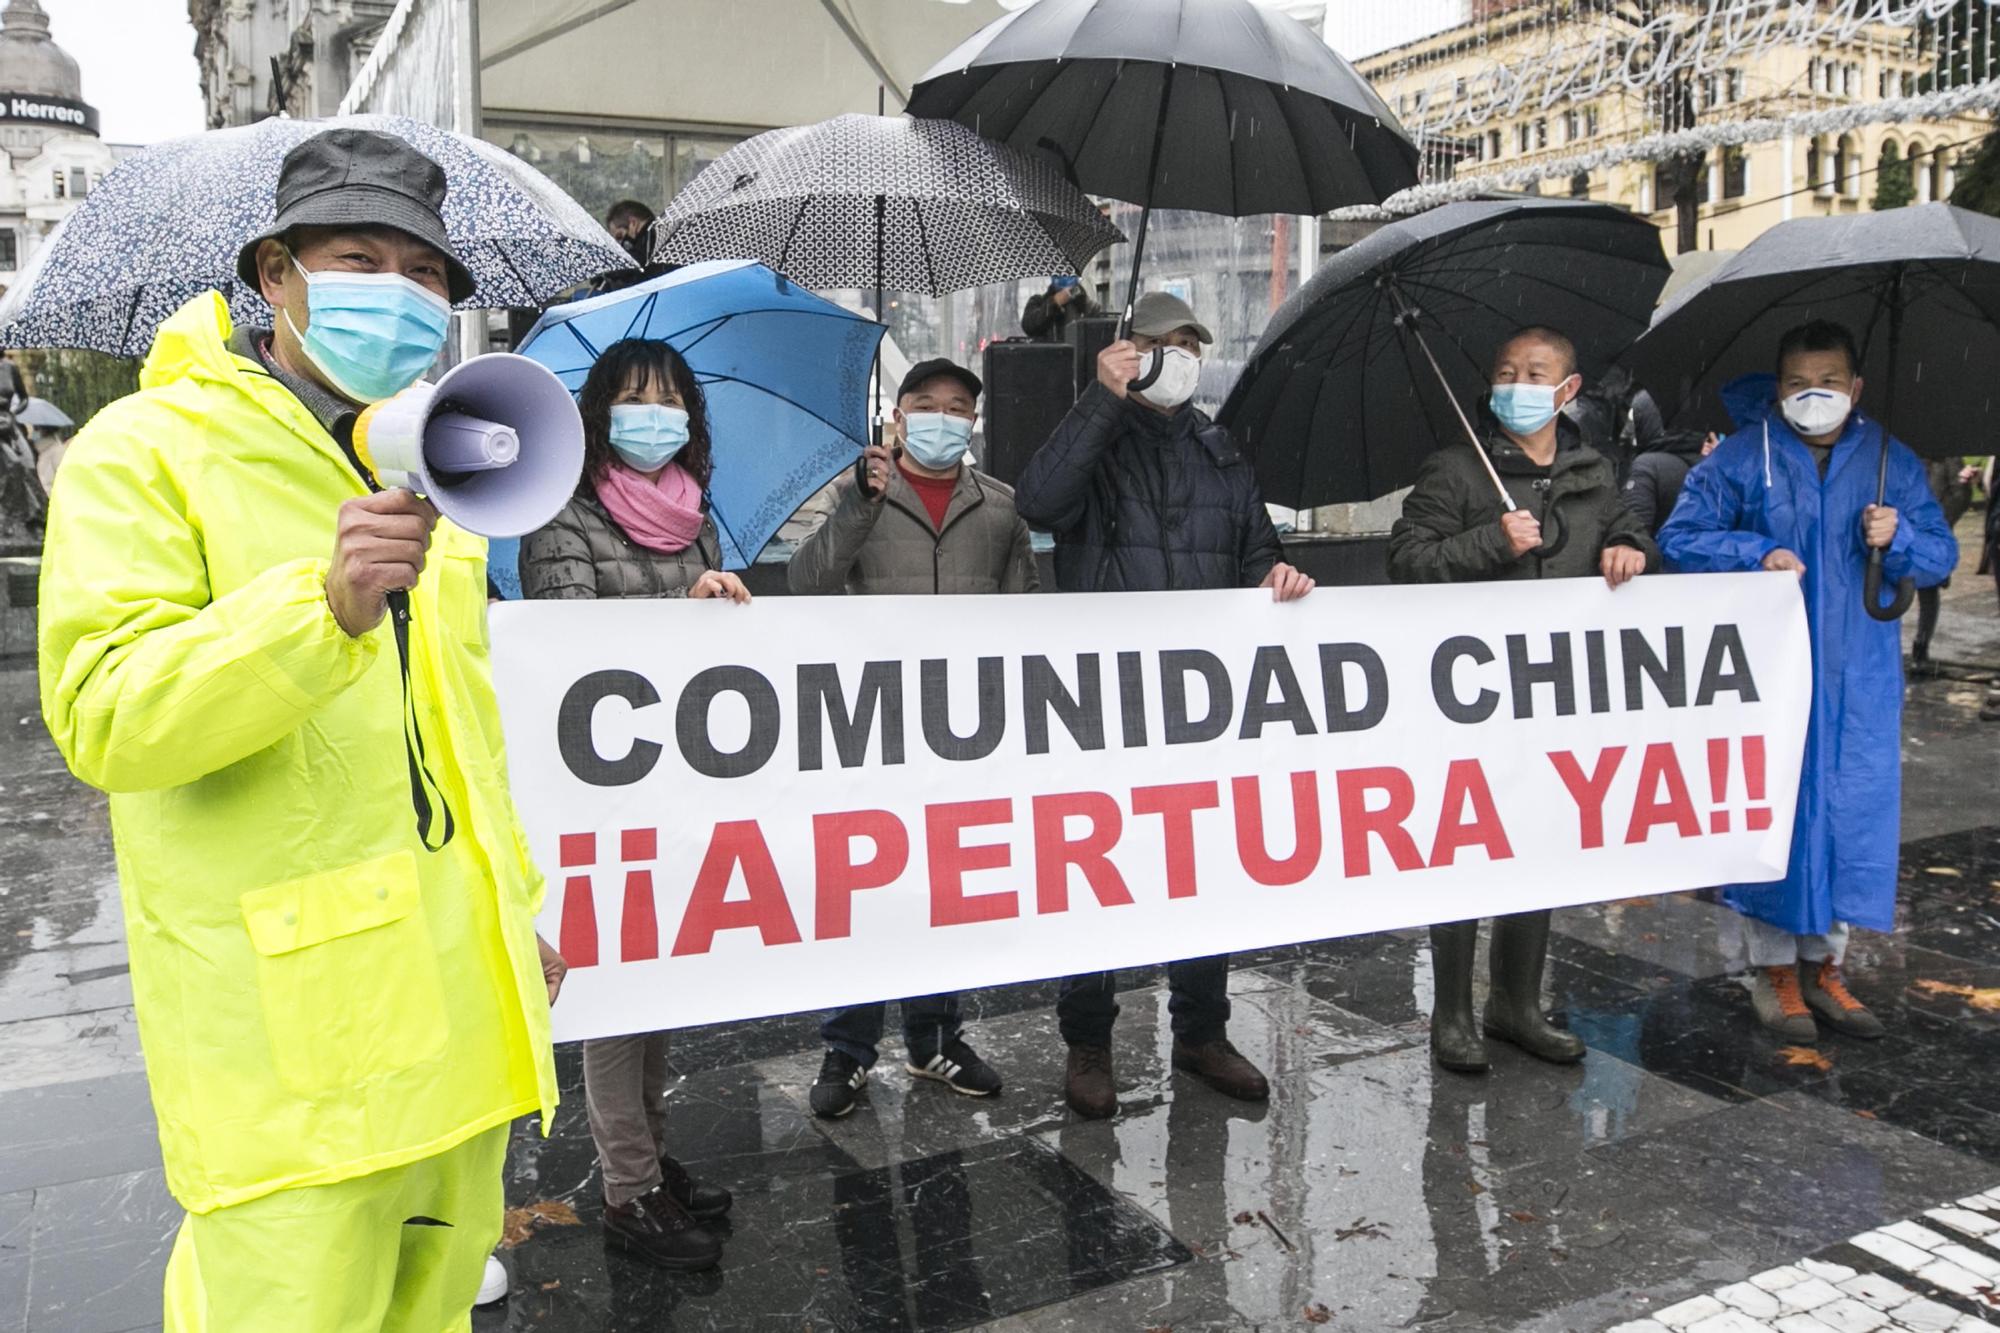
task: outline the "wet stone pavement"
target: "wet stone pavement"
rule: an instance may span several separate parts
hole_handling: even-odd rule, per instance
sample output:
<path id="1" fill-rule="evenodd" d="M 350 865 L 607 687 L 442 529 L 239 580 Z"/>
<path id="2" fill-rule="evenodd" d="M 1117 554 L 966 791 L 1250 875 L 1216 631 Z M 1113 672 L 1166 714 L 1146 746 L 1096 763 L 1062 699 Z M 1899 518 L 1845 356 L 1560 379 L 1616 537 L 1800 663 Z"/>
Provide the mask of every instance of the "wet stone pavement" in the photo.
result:
<path id="1" fill-rule="evenodd" d="M 1002 1096 L 979 1102 L 907 1077 L 893 1036 L 855 1114 L 828 1124 L 806 1110 L 819 1053 L 813 1021 L 799 1016 L 677 1033 L 668 1124 L 682 1160 L 737 1194 L 721 1271 L 697 1276 L 658 1274 L 606 1249 L 575 1051 L 560 1053 L 566 1106 L 550 1139 L 521 1124 L 509 1160 L 511 1298 L 474 1321 L 492 1330 L 991 1330 L 1492 1329 L 1722 1333 L 1999 1328 L 2000 1144 L 2000 725 L 1977 723 L 1984 639 L 1963 637 L 1945 677 L 1913 684 L 1908 719 L 1903 903 L 1896 933 L 1857 937 L 1849 977 L 1891 1029 L 1873 1045 L 1826 1036 L 1817 1050 L 1781 1049 L 1752 1025 L 1734 916 L 1692 894 L 1559 912 L 1547 987 L 1550 1007 L 1592 1047 L 1581 1067 L 1551 1068 L 1500 1046 L 1485 1078 L 1439 1072 L 1427 1055 L 1430 955 L 1424 931 L 1337 940 L 1237 958 L 1231 1036 L 1273 1079 L 1269 1107 L 1236 1105 L 1169 1069 L 1165 994 L 1157 971 L 1125 974 L 1115 1057 L 1124 1113 L 1113 1122 L 1082 1123 L 1064 1111 L 1050 982 L 970 995 L 970 1041 L 1008 1077 Z M 164 1189 L 136 1041 L 103 801 L 70 781 L 36 720 L 31 673 L 0 664 L 0 832 L 0 1328 L 96 1333 L 157 1327 L 160 1276 L 179 1215 Z"/>

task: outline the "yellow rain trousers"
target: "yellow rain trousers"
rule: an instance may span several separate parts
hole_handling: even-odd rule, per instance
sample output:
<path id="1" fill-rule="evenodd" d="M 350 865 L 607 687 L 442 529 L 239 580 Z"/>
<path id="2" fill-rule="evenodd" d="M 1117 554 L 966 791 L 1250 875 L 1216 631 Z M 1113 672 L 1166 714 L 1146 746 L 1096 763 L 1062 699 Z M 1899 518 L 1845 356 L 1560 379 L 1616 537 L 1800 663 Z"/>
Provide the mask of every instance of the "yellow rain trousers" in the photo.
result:
<path id="1" fill-rule="evenodd" d="M 284 1330 L 288 1333 L 347 1333 L 348 1329 L 404 1333 L 459 1333 L 470 1328 L 471 1307 L 502 1226 L 502 1168 L 509 1130 L 493 1128 L 442 1154 L 332 1185 L 279 1191 L 256 1200 L 184 1220 L 167 1271 L 164 1333 L 221 1333 L 225 1330 Z"/>
<path id="2" fill-rule="evenodd" d="M 431 768 L 456 820 L 456 837 L 429 853 L 417 838 L 404 741 L 402 680 L 389 626 L 350 639 L 333 620 L 323 590 L 339 505 L 367 489 L 322 425 L 256 361 L 230 353 L 227 306 L 212 292 L 189 302 L 160 329 L 136 394 L 107 407 L 75 438 L 51 503 L 40 597 L 40 669 L 44 720 L 77 777 L 109 792 L 137 1017 L 171 1191 L 192 1215 L 223 1213 L 281 1191 L 331 1185 L 433 1158 L 530 1111 L 549 1119 L 557 1098 L 533 917 L 543 891 L 513 812 L 485 642 L 485 543 L 441 521 L 412 604 L 412 693 Z M 374 1236 L 375 1256 L 350 1252 L 323 1267 L 329 1284 L 407 1253 L 400 1223 Z M 230 1270 L 223 1281 L 251 1285 L 266 1275 Z M 301 1247 L 290 1263 L 309 1271 L 319 1256 Z"/>

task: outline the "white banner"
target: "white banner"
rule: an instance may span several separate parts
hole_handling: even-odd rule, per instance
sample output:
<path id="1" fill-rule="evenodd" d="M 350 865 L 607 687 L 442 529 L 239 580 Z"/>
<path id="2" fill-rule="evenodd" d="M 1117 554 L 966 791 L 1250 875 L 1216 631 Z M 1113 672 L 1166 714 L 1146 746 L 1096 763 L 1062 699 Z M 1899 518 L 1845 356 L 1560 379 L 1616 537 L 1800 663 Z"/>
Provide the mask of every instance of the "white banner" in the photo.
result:
<path id="1" fill-rule="evenodd" d="M 1595 579 L 1411 588 L 1325 588 L 1285 606 L 1259 591 L 1062 596 L 513 603 L 492 608 L 493 656 L 517 805 L 551 888 L 540 928 L 572 964 L 555 1020 L 559 1040 L 748 1018 L 1730 882 L 1778 878 L 1785 869 L 1811 690 L 1810 650 L 1799 587 L 1791 574 L 1647 577 L 1614 592 Z"/>

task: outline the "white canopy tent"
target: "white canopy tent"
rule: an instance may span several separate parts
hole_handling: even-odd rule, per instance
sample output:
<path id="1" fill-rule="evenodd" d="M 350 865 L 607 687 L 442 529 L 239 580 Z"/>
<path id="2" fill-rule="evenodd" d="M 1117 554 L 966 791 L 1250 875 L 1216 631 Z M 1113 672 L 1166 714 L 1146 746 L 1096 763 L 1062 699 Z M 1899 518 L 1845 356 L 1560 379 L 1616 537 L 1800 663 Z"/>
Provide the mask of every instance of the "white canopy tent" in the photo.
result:
<path id="1" fill-rule="evenodd" d="M 434 116 L 448 92 L 456 129 L 474 129 L 483 114 L 593 125 L 651 122 L 745 133 L 874 109 L 883 88 L 889 111 L 899 111 L 910 85 L 943 53 L 1020 1 L 994 0 L 733 0 L 726 4 L 690 4 L 676 0 L 400 0 L 375 50 L 350 89 L 343 110 Z"/>

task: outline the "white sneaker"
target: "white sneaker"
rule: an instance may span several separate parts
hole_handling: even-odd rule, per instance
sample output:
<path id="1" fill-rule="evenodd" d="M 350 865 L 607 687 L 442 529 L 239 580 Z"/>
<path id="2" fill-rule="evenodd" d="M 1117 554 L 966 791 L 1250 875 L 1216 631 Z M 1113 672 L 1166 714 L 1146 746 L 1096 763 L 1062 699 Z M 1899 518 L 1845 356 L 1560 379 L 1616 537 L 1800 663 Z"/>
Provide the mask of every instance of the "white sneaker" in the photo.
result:
<path id="1" fill-rule="evenodd" d="M 504 1300 L 509 1292 L 510 1280 L 506 1269 L 495 1256 L 489 1255 L 485 1264 L 484 1275 L 475 1300 L 476 1306 L 486 1306 Z"/>

